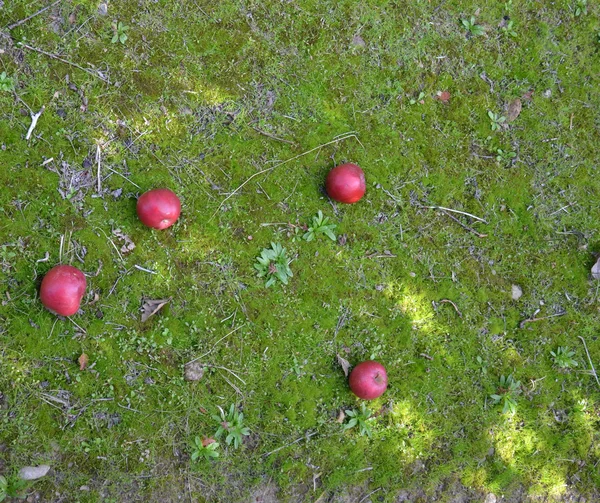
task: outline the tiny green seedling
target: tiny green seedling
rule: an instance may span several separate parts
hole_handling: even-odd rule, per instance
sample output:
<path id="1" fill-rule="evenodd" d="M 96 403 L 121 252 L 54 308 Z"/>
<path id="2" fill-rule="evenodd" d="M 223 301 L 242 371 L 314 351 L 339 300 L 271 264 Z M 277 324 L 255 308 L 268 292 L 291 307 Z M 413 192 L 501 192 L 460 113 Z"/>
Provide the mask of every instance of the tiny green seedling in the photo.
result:
<path id="1" fill-rule="evenodd" d="M 3 476 L 0 476 L 0 502 L 4 501 L 7 497 L 8 483 L 7 479 Z"/>
<path id="2" fill-rule="evenodd" d="M 409 101 L 410 105 L 413 105 L 417 103 L 422 104 L 424 104 L 425 93 L 424 92 L 420 92 L 417 98 L 411 98 Z"/>
<path id="3" fill-rule="evenodd" d="M 238 411 L 237 410 L 234 404 L 232 404 L 227 414 L 219 406 L 220 415 L 213 415 L 212 418 L 220 424 L 215 434 L 215 438 L 219 438 L 225 434 L 227 434 L 225 440 L 228 446 L 232 444 L 237 449 L 243 442 L 243 436 L 247 436 L 250 435 L 250 429 L 243 426 L 243 413 Z"/>
<path id="4" fill-rule="evenodd" d="M 502 375 L 499 381 L 497 394 L 490 395 L 491 400 L 492 398 L 494 404 L 503 404 L 502 413 L 505 414 L 509 412 L 513 415 L 516 411 L 517 407 L 516 396 L 520 391 L 521 382 L 516 380 L 512 375 L 506 376 Z"/>
<path id="5" fill-rule="evenodd" d="M 336 236 L 334 232 L 336 225 L 329 223 L 329 217 L 324 217 L 324 216 L 321 210 L 319 210 L 317 215 L 312 217 L 312 224 L 308 227 L 308 231 L 303 235 L 303 239 L 307 241 L 313 241 L 317 235 L 323 234 L 330 238 L 332 241 L 336 241 Z"/>
<path id="6" fill-rule="evenodd" d="M 494 131 L 499 130 L 502 126 L 502 124 L 506 121 L 506 117 L 502 116 L 491 111 L 488 111 L 488 116 L 490 119 L 491 130 Z"/>
<path id="7" fill-rule="evenodd" d="M 257 263 L 253 265 L 258 272 L 258 276 L 267 279 L 265 286 L 270 287 L 278 280 L 287 286 L 289 278 L 294 277 L 289 265 L 292 260 L 289 260 L 286 253 L 286 249 L 282 247 L 280 243 L 275 243 L 271 242 L 271 248 L 264 248 L 258 258 L 257 256 Z"/>
<path id="8" fill-rule="evenodd" d="M 365 435 L 370 438 L 372 435 L 372 431 L 369 425 L 368 426 L 368 421 L 372 420 L 372 411 L 366 408 L 366 405 L 362 402 L 360 410 L 353 409 L 351 410 L 345 410 L 345 415 L 351 419 L 343 425 L 343 429 L 347 430 L 358 426 L 360 434 L 364 436 Z"/>
<path id="9" fill-rule="evenodd" d="M 573 358 L 576 353 L 565 346 L 566 347 L 558 347 L 556 351 L 551 351 L 550 353 L 552 357 L 553 362 L 558 368 L 565 369 L 578 366 L 578 362 Z"/>
<path id="10" fill-rule="evenodd" d="M 496 161 L 500 164 L 508 164 L 517 156 L 516 152 L 507 150 L 497 149 Z"/>
<path id="11" fill-rule="evenodd" d="M 220 455 L 218 451 L 220 444 L 212 439 L 206 439 L 202 440 L 199 436 L 196 436 L 194 440 L 193 451 L 191 455 L 191 460 L 196 462 L 199 458 L 203 458 L 206 460 L 216 459 Z"/>
<path id="12" fill-rule="evenodd" d="M 0 91 L 12 91 L 14 88 L 14 83 L 12 78 L 7 76 L 6 72 L 2 72 L 1 74 L 0 72 Z"/>
<path id="13" fill-rule="evenodd" d="M 588 11 L 587 10 L 587 0 L 577 0 L 575 4 L 574 13 L 575 17 L 579 17 L 583 15 L 587 15 Z"/>
<path id="14" fill-rule="evenodd" d="M 461 19 L 462 25 L 466 28 L 470 35 L 475 36 L 479 36 L 485 33 L 484 26 L 476 24 L 476 20 L 475 16 L 471 16 L 469 19 L 465 18 Z"/>
<path id="15" fill-rule="evenodd" d="M 514 28 L 514 24 L 513 20 L 509 20 L 505 25 L 501 27 L 501 30 L 505 36 L 510 36 L 508 37 L 517 38 L 517 34 Z"/>
<path id="16" fill-rule="evenodd" d="M 113 22 L 111 28 L 112 28 L 113 36 L 111 41 L 113 44 L 119 42 L 124 45 L 128 38 L 126 32 L 130 28 L 120 21 L 118 22 Z"/>
<path id="17" fill-rule="evenodd" d="M 480 356 L 477 356 L 476 359 L 477 362 L 480 370 L 483 375 L 487 375 L 488 365 L 487 361 L 483 360 L 484 359 Z"/>

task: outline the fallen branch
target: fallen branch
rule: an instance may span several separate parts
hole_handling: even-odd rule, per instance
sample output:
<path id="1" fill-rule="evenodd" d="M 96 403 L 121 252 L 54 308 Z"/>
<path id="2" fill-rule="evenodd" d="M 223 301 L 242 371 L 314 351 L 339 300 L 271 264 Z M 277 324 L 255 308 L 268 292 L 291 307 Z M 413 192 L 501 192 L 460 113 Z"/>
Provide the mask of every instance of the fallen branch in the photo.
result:
<path id="1" fill-rule="evenodd" d="M 20 47 L 22 47 L 31 51 L 39 53 L 56 60 L 76 68 L 80 70 L 109 84 L 111 83 L 109 79 L 104 77 L 98 73 L 93 72 L 77 64 L 62 58 L 56 55 L 57 54 L 50 53 L 24 43 L 19 43 Z"/>
<path id="2" fill-rule="evenodd" d="M 578 336 L 578 337 L 582 342 L 584 346 L 592 371 L 592 375 L 593 375 L 599 387 L 600 387 L 600 381 L 598 377 L 591 359 L 586 343 L 582 336 Z"/>
<path id="3" fill-rule="evenodd" d="M 96 155 L 97 165 L 97 191 L 100 196 L 101 194 L 101 152 L 100 147 L 101 146 L 97 145 Z"/>
<path id="4" fill-rule="evenodd" d="M 429 355 L 424 353 L 420 353 L 420 355 L 418 355 L 428 360 L 432 361 L 435 359 Z"/>
<path id="5" fill-rule="evenodd" d="M 264 457 L 267 457 L 281 450 L 297 443 L 303 440 L 307 440 L 311 438 L 313 436 L 317 434 L 317 432 L 314 432 L 299 438 L 292 442 L 278 448 L 264 455 Z"/>
<path id="6" fill-rule="evenodd" d="M 464 224 L 458 219 L 449 213 L 443 210 L 441 210 L 443 214 L 444 214 L 460 225 L 461 227 L 470 232 L 474 234 L 479 238 L 483 238 L 487 237 L 487 234 L 484 234 L 480 233 L 471 227 L 468 226 Z"/>
<path id="7" fill-rule="evenodd" d="M 258 127 L 251 126 L 255 131 L 263 135 L 278 141 L 286 143 L 292 145 L 296 146 L 297 145 L 295 142 L 281 138 L 257 128 Z"/>
<path id="8" fill-rule="evenodd" d="M 56 0 L 56 1 L 49 5 L 39 10 L 33 14 L 17 22 L 10 25 L 6 28 L 9 31 L 25 23 L 36 16 L 53 7 L 62 1 L 63 0 Z"/>
<path id="9" fill-rule="evenodd" d="M 526 323 L 540 321 L 556 317 L 565 316 L 566 312 L 567 311 L 548 316 L 544 317 L 536 318 L 531 318 L 521 321 L 519 327 L 523 329 Z"/>
<path id="10" fill-rule="evenodd" d="M 218 212 L 228 200 L 232 197 L 254 178 L 261 175 L 272 171 L 279 167 L 327 146 L 333 144 L 343 141 L 352 137 L 358 140 L 357 134 L 352 133 L 348 133 L 342 135 L 331 141 L 304 152 L 277 164 L 269 168 L 267 168 L 255 173 L 248 178 L 224 199 L 219 205 L 213 214 L 209 219 L 209 221 L 213 219 Z"/>
<path id="11" fill-rule="evenodd" d="M 481 218 L 466 212 L 449 208 L 438 206 L 426 206 L 422 205 L 419 207 L 429 209 L 438 209 L 444 211 L 460 214 L 471 217 L 472 218 L 483 223 L 487 224 L 489 223 L 485 220 Z"/>
<path id="12" fill-rule="evenodd" d="M 39 118 L 44 111 L 46 106 L 42 106 L 42 107 L 39 112 L 35 113 L 36 114 L 31 114 L 31 117 L 32 121 L 26 136 L 25 139 L 28 140 L 30 139 L 34 129 L 36 126 Z"/>
<path id="13" fill-rule="evenodd" d="M 442 299 L 441 298 L 440 303 L 449 303 L 453 306 L 460 318 L 462 318 L 462 315 L 460 311 L 454 302 L 448 299 Z"/>

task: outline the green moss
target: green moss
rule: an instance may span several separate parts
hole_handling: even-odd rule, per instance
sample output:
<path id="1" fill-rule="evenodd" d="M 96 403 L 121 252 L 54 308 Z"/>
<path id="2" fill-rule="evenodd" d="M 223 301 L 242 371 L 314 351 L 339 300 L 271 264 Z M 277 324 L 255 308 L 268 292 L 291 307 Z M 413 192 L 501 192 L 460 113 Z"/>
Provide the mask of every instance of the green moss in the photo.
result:
<path id="1" fill-rule="evenodd" d="M 135 2 L 110 3 L 108 16 L 97 15 L 97 1 L 62 4 L 11 31 L 11 36 L 86 68 L 102 70 L 115 86 L 40 53 L 5 46 L 1 70 L 14 79 L 16 94 L 0 91 L 0 208 L 5 219 L 0 231 L 0 317 L 1 463 L 9 472 L 34 463 L 51 463 L 53 476 L 34 485 L 42 499 L 73 493 L 82 501 L 125 501 L 133 493 L 150 501 L 169 501 L 175 491 L 201 501 L 248 501 L 251 494 L 275 483 L 284 502 L 356 491 L 393 502 L 401 489 L 421 487 L 432 496 L 457 480 L 479 492 L 509 495 L 513 490 L 560 500 L 566 482 L 589 499 L 597 498 L 598 393 L 579 334 L 585 338 L 593 362 L 599 361 L 597 286 L 588 276 L 598 250 L 597 118 L 599 74 L 596 6 L 588 5 L 588 16 L 573 17 L 570 2 L 484 6 L 477 17 L 487 34 L 467 39 L 458 19 L 472 14 L 473 6 L 454 0 L 439 5 L 429 2 L 365 4 L 347 1 L 287 3 Z M 385 396 L 369 405 L 375 413 L 371 440 L 336 423 L 340 411 L 360 405 L 349 391 L 336 354 L 354 364 L 373 357 L 387 365 L 390 384 Z M 41 307 L 37 292 L 42 276 L 61 259 L 87 272 L 88 292 L 81 315 L 58 320 Z M 238 451 L 224 445 L 218 462 L 194 465 L 188 457 L 194 436 L 213 436 L 219 424 L 210 416 L 233 403 L 241 409 L 252 434 Z M 165 232 L 149 231 L 135 218 L 135 200 L 142 191 L 158 186 L 169 186 L 182 197 L 181 221 Z M 327 170 L 344 160 L 359 163 L 367 172 L 367 195 L 357 206 L 330 205 L 322 189 Z M 266 289 L 253 268 L 258 253 L 273 240 L 283 243 L 293 260 L 290 286 Z M 319 209 L 332 219 L 346 243 L 301 241 L 301 229 Z M 514 417 L 490 403 L 500 376 L 510 374 L 522 382 Z M 58 191 L 63 161 L 76 170 L 89 169 L 89 186 L 64 200 Z M 516 96 L 523 101 L 518 119 L 492 132 L 487 111 L 500 114 Z M 2 8 L 3 27 L 33 13 L 36 8 L 18 0 Z M 566 344 L 576 352 L 577 368 L 557 370 L 549 352 Z M 170 298 L 169 304 L 146 322 L 139 321 L 143 298 Z M 199 357 L 207 367 L 200 383 L 183 380 L 184 363 Z M 113 19 L 130 26 L 126 44 L 110 44 Z M 28 109 L 46 107 L 29 142 L 23 140 L 30 123 Z M 97 196 L 96 146 L 100 143 L 102 188 L 122 194 Z M 497 27 L 506 14 L 515 22 L 517 38 L 506 38 Z M 121 253 L 118 228 L 137 244 L 131 253 Z M 512 165 L 496 162 L 497 149 L 518 153 Z M 483 221 L 422 206 L 442 206 L 479 216 Z M 80 372 L 76 359 L 84 352 L 91 358 L 88 369 Z M 439 90 L 451 92 L 447 105 L 433 98 Z M 520 300 L 510 298 L 513 283 L 524 290 Z"/>

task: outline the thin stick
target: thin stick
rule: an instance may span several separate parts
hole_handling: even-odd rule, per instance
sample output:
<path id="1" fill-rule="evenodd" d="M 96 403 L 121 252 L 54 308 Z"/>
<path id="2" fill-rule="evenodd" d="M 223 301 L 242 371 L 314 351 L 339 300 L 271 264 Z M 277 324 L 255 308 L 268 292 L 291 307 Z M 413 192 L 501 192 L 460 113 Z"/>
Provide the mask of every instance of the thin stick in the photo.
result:
<path id="1" fill-rule="evenodd" d="M 53 7 L 62 1 L 63 0 L 56 0 L 55 2 L 39 10 L 33 14 L 17 22 L 10 25 L 6 28 L 9 31 L 25 23 L 36 16 Z"/>
<path id="2" fill-rule="evenodd" d="M 334 144 L 353 137 L 359 140 L 355 134 L 348 134 L 345 136 L 341 136 L 338 138 L 297 155 L 279 163 L 269 168 L 264 169 L 252 175 L 247 179 L 224 199 L 210 218 L 209 221 L 212 220 L 225 203 L 228 200 L 232 197 L 254 178 L 263 174 L 270 172 L 279 167 L 311 153 L 329 145 Z"/>
<path id="3" fill-rule="evenodd" d="M 292 145 L 297 145 L 295 142 L 278 137 L 253 126 L 251 126 L 255 131 L 263 135 L 278 141 L 286 143 Z"/>
<path id="4" fill-rule="evenodd" d="M 133 182 L 128 178 L 119 172 L 115 170 L 114 170 L 108 166 L 106 166 L 107 169 L 113 173 L 118 175 L 120 176 L 136 187 L 141 190 L 141 187 Z"/>
<path id="5" fill-rule="evenodd" d="M 264 457 L 267 457 L 281 450 L 297 443 L 303 440 L 307 440 L 311 438 L 313 436 L 317 434 L 317 432 L 314 432 L 310 434 L 302 437 L 301 437 L 290 443 L 280 447 L 264 455 Z"/>
<path id="6" fill-rule="evenodd" d="M 585 341 L 582 336 L 578 336 L 578 337 L 582 342 L 584 346 L 588 359 L 589 362 L 592 369 L 592 373 L 599 387 L 600 387 L 600 380 L 599 380 L 593 364 L 590 355 Z"/>
<path id="7" fill-rule="evenodd" d="M 97 145 L 96 157 L 97 163 L 97 190 L 98 194 L 101 194 L 101 154 L 100 147 L 101 146 Z"/>
<path id="8" fill-rule="evenodd" d="M 24 139 L 29 140 L 33 132 L 33 131 L 37 124 L 39 118 L 44 111 L 46 106 L 42 106 L 42 107 L 39 112 L 36 113 L 31 115 L 31 117 L 32 121 L 26 136 Z"/>
<path id="9" fill-rule="evenodd" d="M 221 374 L 221 376 L 237 393 L 243 397 L 243 394 L 239 388 L 235 385 L 223 374 Z"/>
<path id="10" fill-rule="evenodd" d="M 459 316 L 460 317 L 462 318 L 462 314 L 461 313 L 454 302 L 448 299 L 442 299 L 441 298 L 440 303 L 450 303 L 454 308 Z"/>
<path id="11" fill-rule="evenodd" d="M 71 317 L 67 317 L 73 324 L 81 330 L 83 334 L 87 334 L 86 330 L 74 321 Z"/>
<path id="12" fill-rule="evenodd" d="M 441 209 L 442 213 L 443 213 L 457 223 L 466 230 L 473 233 L 474 234 L 479 238 L 483 238 L 487 237 L 487 234 L 484 234 L 480 233 L 474 229 L 462 223 L 462 222 L 452 215 Z"/>
<path id="13" fill-rule="evenodd" d="M 20 46 L 24 48 L 47 56 L 51 58 L 59 61 L 74 67 L 80 70 L 109 84 L 110 84 L 110 80 L 104 77 L 97 73 L 95 73 L 72 62 L 64 59 L 56 55 L 42 50 L 20 42 Z"/>
<path id="14" fill-rule="evenodd" d="M 218 344 L 220 342 L 233 333 L 245 326 L 245 324 L 234 329 L 220 339 L 214 344 L 213 348 L 206 353 L 186 363 L 186 365 L 194 362 L 210 354 L 215 348 Z"/>
<path id="15" fill-rule="evenodd" d="M 371 495 L 381 490 L 382 488 L 380 487 L 376 489 L 369 493 L 358 502 L 358 503 L 362 503 L 368 499 Z"/>
<path id="16" fill-rule="evenodd" d="M 246 382 L 237 375 L 236 373 L 229 369 L 225 367 L 214 365 L 207 365 L 208 367 L 221 369 L 226 371 L 233 375 L 235 377 L 241 382 L 245 385 L 246 385 Z"/>
<path id="17" fill-rule="evenodd" d="M 520 322 L 520 328 L 524 328 L 525 324 L 529 322 L 533 322 L 540 321 L 556 317 L 564 316 L 567 312 L 564 312 L 560 313 L 544 317 L 536 318 L 531 318 L 524 320 Z"/>
<path id="18" fill-rule="evenodd" d="M 151 271 L 153 270 L 146 269 L 136 264 L 134 267 L 139 270 L 145 272 L 152 274 L 159 274 L 155 271 Z"/>
<path id="19" fill-rule="evenodd" d="M 486 224 L 488 223 L 487 221 L 481 218 L 466 212 L 449 208 L 438 206 L 423 206 L 422 204 L 421 208 L 433 209 L 437 209 L 454 213 L 456 213 L 468 216 L 476 220 Z"/>

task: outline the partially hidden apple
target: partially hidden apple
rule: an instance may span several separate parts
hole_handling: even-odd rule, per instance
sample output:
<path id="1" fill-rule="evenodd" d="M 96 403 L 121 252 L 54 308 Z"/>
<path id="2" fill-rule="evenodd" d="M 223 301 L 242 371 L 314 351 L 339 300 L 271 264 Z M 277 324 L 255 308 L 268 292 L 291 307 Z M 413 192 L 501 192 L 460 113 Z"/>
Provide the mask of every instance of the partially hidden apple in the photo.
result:
<path id="1" fill-rule="evenodd" d="M 357 165 L 350 163 L 346 163 L 333 168 L 329 173 L 326 179 L 326 189 L 328 196 L 337 201 L 348 204 L 355 203 L 362 198 L 366 190 L 365 176 L 363 170 Z"/>
<path id="2" fill-rule="evenodd" d="M 160 230 L 166 229 L 174 224 L 180 215 L 181 209 L 181 204 L 177 195 L 171 190 L 164 188 L 150 190 L 141 195 L 137 202 L 137 213 L 142 223 L 146 226 Z"/>
<path id="3" fill-rule="evenodd" d="M 44 277 L 41 284 L 40 293 L 40 299 L 42 303 L 47 309 L 56 314 L 63 316 L 70 316 L 76 313 L 79 309 L 81 300 L 85 293 L 87 283 L 84 274 L 78 269 L 69 265 L 58 265 L 51 269 Z"/>
<path id="4" fill-rule="evenodd" d="M 388 382 L 386 371 L 383 365 L 375 361 L 369 360 L 360 363 L 354 367 L 349 376 L 349 385 L 352 392 L 359 398 L 367 400 L 372 400 L 382 395 L 386 390 Z"/>

